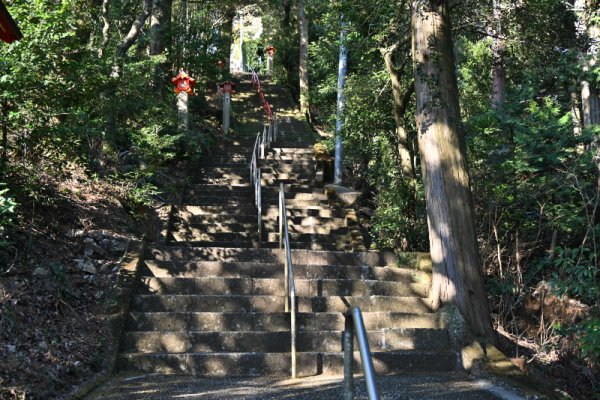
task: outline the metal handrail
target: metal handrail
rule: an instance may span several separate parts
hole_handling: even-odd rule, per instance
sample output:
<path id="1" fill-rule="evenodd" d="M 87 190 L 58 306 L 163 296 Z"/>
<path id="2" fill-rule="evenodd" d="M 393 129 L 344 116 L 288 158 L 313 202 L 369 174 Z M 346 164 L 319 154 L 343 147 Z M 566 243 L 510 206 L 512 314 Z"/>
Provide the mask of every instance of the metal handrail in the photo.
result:
<path id="1" fill-rule="evenodd" d="M 258 236 L 258 244 L 260 248 L 262 240 L 262 201 L 261 178 L 261 170 L 258 166 L 258 150 L 261 145 L 260 140 L 260 132 L 259 132 L 256 139 L 252 154 L 252 157 L 250 165 L 250 178 L 254 188 L 255 205 L 257 208 Z"/>
<path id="2" fill-rule="evenodd" d="M 344 380 L 343 384 L 344 400 L 353 400 L 353 389 L 354 339 L 354 333 L 356 335 L 359 348 L 364 376 L 368 394 L 370 400 L 379 400 L 379 397 L 376 385 L 376 379 L 365 327 L 361 312 L 359 307 L 355 306 L 345 314 L 345 329 L 343 333 L 344 363 Z"/>
<path id="3" fill-rule="evenodd" d="M 279 236 L 280 240 L 279 247 L 285 249 L 284 273 L 285 279 L 284 285 L 285 289 L 285 312 L 290 312 L 291 322 L 290 330 L 291 336 L 291 377 L 296 378 L 296 291 L 294 281 L 294 270 L 292 262 L 288 223 L 287 218 L 287 211 L 285 203 L 285 197 L 284 184 L 280 182 L 279 203 Z"/>

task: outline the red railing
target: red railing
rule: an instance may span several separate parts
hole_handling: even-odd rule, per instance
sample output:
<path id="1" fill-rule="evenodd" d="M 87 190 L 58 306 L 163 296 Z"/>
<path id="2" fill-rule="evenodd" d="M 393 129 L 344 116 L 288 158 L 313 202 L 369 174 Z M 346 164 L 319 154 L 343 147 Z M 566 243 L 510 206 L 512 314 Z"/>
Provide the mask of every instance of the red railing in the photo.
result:
<path id="1" fill-rule="evenodd" d="M 252 73 L 252 83 L 254 88 L 256 88 L 260 96 L 263 103 L 263 107 L 268 118 L 272 123 L 274 119 L 274 115 L 270 105 L 266 99 L 265 96 L 258 74 L 254 71 Z"/>

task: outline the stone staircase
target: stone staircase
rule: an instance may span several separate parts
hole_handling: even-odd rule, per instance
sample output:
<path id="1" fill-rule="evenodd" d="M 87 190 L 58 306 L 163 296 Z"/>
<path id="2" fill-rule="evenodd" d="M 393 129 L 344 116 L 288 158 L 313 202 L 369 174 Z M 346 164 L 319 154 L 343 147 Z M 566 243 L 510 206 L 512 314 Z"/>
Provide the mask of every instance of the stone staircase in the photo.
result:
<path id="1" fill-rule="evenodd" d="M 258 238 L 258 225 L 248 167 L 260 118 L 258 96 L 247 81 L 236 86 L 242 102 L 233 98 L 238 117 L 238 135 L 222 139 L 220 144 L 193 174 L 193 179 L 183 194 L 181 204 L 173 205 L 164 243 L 147 248 L 138 272 L 136 293 L 132 300 L 118 358 L 118 369 L 122 371 L 195 374 L 207 376 L 290 376 L 290 315 L 284 312 L 284 252 L 278 249 L 277 197 L 280 183 L 285 183 L 298 309 L 298 375 L 339 374 L 343 371 L 342 336 L 345 310 L 357 304 L 362 310 L 377 373 L 453 371 L 459 368 L 458 355 L 450 349 L 447 331 L 427 304 L 428 276 L 386 252 L 366 251 L 353 211 L 332 203 L 315 184 L 314 139 L 283 91 L 276 86 L 266 85 L 267 97 L 282 118 L 280 129 L 284 133 L 261 162 L 263 191 L 263 238 Z"/>

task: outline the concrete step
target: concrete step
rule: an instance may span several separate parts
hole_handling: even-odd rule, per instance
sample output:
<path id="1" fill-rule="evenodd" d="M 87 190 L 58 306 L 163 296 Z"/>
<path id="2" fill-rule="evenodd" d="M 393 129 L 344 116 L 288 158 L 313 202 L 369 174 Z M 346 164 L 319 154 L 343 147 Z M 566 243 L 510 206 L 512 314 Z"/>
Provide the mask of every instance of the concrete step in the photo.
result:
<path id="1" fill-rule="evenodd" d="M 217 248 L 227 248 L 234 249 L 238 248 L 251 249 L 275 249 L 279 247 L 279 242 L 271 241 L 260 241 L 256 240 L 248 241 L 226 241 L 204 240 L 187 240 L 175 242 L 179 246 Z M 349 238 L 338 239 L 337 241 L 321 242 L 290 242 L 290 247 L 294 249 L 321 251 L 334 251 L 357 252 L 367 251 L 367 249 L 363 242 Z"/>
<path id="2" fill-rule="evenodd" d="M 261 184 L 263 187 L 268 186 L 278 186 L 282 183 L 285 185 L 310 185 L 315 186 L 315 181 L 314 176 L 308 177 L 301 177 L 279 176 L 265 176 L 264 173 L 261 177 Z"/>
<path id="3" fill-rule="evenodd" d="M 348 228 L 338 228 L 328 232 L 318 233 L 305 233 L 289 232 L 289 238 L 291 242 L 298 243 L 310 243 L 321 244 L 344 243 L 349 240 L 360 239 L 360 232 L 352 231 Z M 262 239 L 269 242 L 279 242 L 279 233 L 269 232 Z"/>
<path id="4" fill-rule="evenodd" d="M 193 216 L 199 216 L 203 215 L 216 216 L 222 215 L 231 216 L 239 215 L 240 216 L 257 216 L 257 210 L 253 203 L 248 204 L 234 203 L 226 203 L 221 205 L 198 205 L 186 204 L 182 206 L 175 207 L 174 211 L 183 218 L 189 218 Z M 295 205 L 292 200 L 289 205 L 286 203 L 288 218 L 308 217 L 337 218 L 342 218 L 346 215 L 343 210 L 332 210 L 325 206 L 313 205 Z M 279 210 L 277 205 L 269 204 L 263 205 L 263 217 L 272 217 L 277 218 L 279 214 Z"/>
<path id="5" fill-rule="evenodd" d="M 290 373 L 291 356 L 287 353 L 233 353 L 211 352 L 209 353 L 182 353 L 178 354 L 160 353 L 149 354 L 139 353 L 128 353 L 120 354 L 117 360 L 117 370 L 142 373 L 183 374 L 191 374 L 203 376 L 225 377 L 238 376 L 258 376 L 263 375 L 287 377 Z M 372 352 L 373 362 L 376 374 L 412 373 L 421 372 L 446 372 L 458 370 L 458 361 L 455 352 L 449 351 L 422 351 L 402 350 L 386 352 Z M 339 375 L 343 373 L 343 353 L 306 352 L 297 354 L 297 368 L 298 376 L 310 376 L 320 374 L 328 375 L 333 374 Z M 355 351 L 355 372 L 360 372 L 360 354 Z"/>
<path id="6" fill-rule="evenodd" d="M 315 153 L 313 147 L 301 147 L 277 146 L 273 146 L 269 149 L 269 153 L 277 156 L 290 155 L 294 155 L 305 154 L 314 155 Z"/>
<path id="7" fill-rule="evenodd" d="M 285 181 L 292 181 L 298 179 L 309 179 L 313 178 L 315 174 L 314 170 L 300 172 L 288 172 L 290 173 L 284 172 L 280 173 L 276 172 L 262 171 L 261 178 L 263 182 L 266 181 L 276 180 Z"/>
<path id="8" fill-rule="evenodd" d="M 196 195 L 186 191 L 182 203 L 185 204 L 203 206 L 209 206 L 226 205 L 238 207 L 254 207 L 254 198 L 250 195 L 232 196 L 221 197 L 214 195 Z M 314 195 L 313 199 L 309 198 L 312 196 L 302 196 L 308 199 L 297 199 L 293 198 L 289 199 L 286 198 L 286 205 L 290 208 L 301 208 L 307 206 L 318 206 L 324 209 L 328 208 L 328 201 L 325 199 L 320 199 L 320 195 Z M 278 198 L 274 196 L 266 196 L 262 201 L 263 207 L 276 206 L 278 205 Z"/>
<path id="9" fill-rule="evenodd" d="M 277 249 L 250 249 L 185 247 L 169 246 L 156 246 L 146 251 L 145 258 L 166 261 L 184 260 L 232 262 L 242 262 L 249 261 L 267 263 L 284 263 L 284 251 Z M 296 265 L 304 264 L 309 265 L 344 265 L 364 266 L 366 270 L 373 266 L 394 266 L 400 264 L 397 256 L 393 253 L 376 251 L 349 253 L 345 252 L 327 251 L 292 250 L 292 262 Z"/>
<path id="10" fill-rule="evenodd" d="M 125 329 L 129 331 L 243 331 L 286 332 L 290 330 L 290 314 L 283 312 L 265 313 L 247 312 L 243 313 L 235 312 L 230 313 L 212 312 L 148 312 L 144 313 L 132 312 L 128 314 Z M 423 313 L 419 314 L 388 312 L 364 312 L 363 317 L 366 330 L 408 328 L 433 329 L 441 327 L 437 315 L 433 313 Z M 344 329 L 345 319 L 341 313 L 297 313 L 297 326 L 299 330 L 306 331 L 336 330 L 340 331 Z"/>
<path id="11" fill-rule="evenodd" d="M 279 162 L 272 161 L 262 162 L 259 166 L 263 173 L 271 172 L 280 173 L 314 173 L 316 166 L 316 162 L 303 162 L 295 160 L 288 162 L 277 161 Z"/>
<path id="12" fill-rule="evenodd" d="M 284 279 L 283 259 L 274 258 L 269 262 L 264 262 L 256 258 L 249 261 L 243 262 L 209 261 L 169 261 L 145 260 L 140 268 L 141 276 L 162 277 L 186 277 L 253 278 Z M 376 267 L 359 264 L 355 265 L 327 264 L 325 260 L 320 260 L 316 258 L 309 260 L 305 258 L 311 264 L 304 264 L 294 263 L 295 278 L 312 279 L 333 279 L 352 280 L 357 282 L 367 280 L 388 281 L 408 283 L 429 283 L 431 277 L 427 273 L 409 268 L 390 267 L 384 266 Z M 247 251 L 280 251 L 278 250 L 255 249 L 249 250 L 243 249 Z M 299 258 L 293 254 L 293 261 Z M 320 266 L 318 261 L 325 261 Z M 304 250 L 293 251 L 294 254 Z M 218 249 L 206 249 L 218 251 Z"/>
<path id="13" fill-rule="evenodd" d="M 165 277 L 141 277 L 137 293 L 146 294 L 226 295 L 230 294 L 241 295 L 280 295 L 284 286 L 284 278 L 232 278 L 210 277 L 187 278 Z M 295 280 L 296 295 L 304 297 L 329 296 L 396 296 L 405 297 L 409 296 L 426 297 L 428 287 L 423 283 L 411 283 L 370 280 L 357 281 L 351 280 L 327 279 L 304 279 L 298 276 Z"/>
<path id="14" fill-rule="evenodd" d="M 194 180 L 195 183 L 205 184 L 226 185 L 235 185 L 250 184 L 249 173 L 246 174 L 233 176 L 197 176 Z M 299 178 L 295 179 L 291 178 L 272 178 L 274 177 L 266 178 L 264 176 L 261 182 L 262 187 L 272 186 L 278 188 L 281 182 L 285 185 L 315 186 L 315 180 L 312 178 Z M 248 177 L 244 176 L 248 174 Z"/>
<path id="15" fill-rule="evenodd" d="M 256 295 L 229 295 L 225 296 L 215 295 L 135 295 L 132 300 L 132 311 L 145 312 L 177 312 L 183 310 L 194 312 L 278 312 L 284 309 L 284 296 Z M 427 313 L 431 312 L 426 298 L 387 296 L 346 296 L 342 298 L 330 297 L 297 297 L 298 312 L 339 312 L 343 313 L 353 306 L 359 306 L 364 312 L 383 311 L 410 313 Z"/>
<path id="16" fill-rule="evenodd" d="M 209 242 L 225 242 L 238 243 L 258 240 L 258 234 L 257 229 L 253 231 L 250 230 L 242 232 L 225 232 L 205 233 L 192 230 L 180 231 L 172 231 L 171 234 L 173 238 L 176 242 L 200 242 L 204 241 Z"/>
<path id="17" fill-rule="evenodd" d="M 212 224 L 218 224 L 236 222 L 245 223 L 258 221 L 257 210 L 253 206 L 240 207 L 233 205 L 186 205 L 174 207 L 173 217 L 177 221 L 189 224 L 193 226 Z M 343 210 L 329 210 L 322 207 L 312 207 L 294 208 L 289 207 L 287 211 L 288 220 L 288 224 L 292 225 L 311 226 L 348 226 L 352 219 L 347 219 Z M 263 223 L 274 223 L 278 221 L 279 212 L 278 208 L 272 205 L 264 205 L 262 215 Z"/>
<path id="18" fill-rule="evenodd" d="M 257 232 L 257 219 L 255 216 L 251 222 L 241 223 L 236 223 L 235 220 L 223 222 L 213 221 L 209 223 L 200 223 L 195 225 L 189 222 L 174 222 L 171 230 L 173 234 L 190 238 L 190 240 L 206 240 L 204 239 L 193 239 L 207 234 L 226 233 Z M 337 223 L 326 223 L 308 226 L 288 224 L 289 232 L 293 234 L 317 234 L 321 235 L 338 234 L 346 234 L 351 230 L 344 226 L 344 221 Z M 263 223 L 263 233 L 269 236 L 265 237 L 270 241 L 278 241 L 278 233 L 270 233 L 279 230 L 278 221 L 274 219 Z"/>
<path id="19" fill-rule="evenodd" d="M 298 153 L 300 154 L 292 153 L 272 153 L 269 151 L 265 156 L 262 162 L 294 162 L 298 161 L 303 162 L 314 162 L 315 158 L 314 154 L 308 153 Z"/>
<path id="20" fill-rule="evenodd" d="M 144 332 L 126 332 L 120 347 L 123 353 L 154 353 L 225 352 L 261 352 L 276 353 L 289 351 L 291 339 L 290 332 L 233 331 L 214 331 L 162 332 L 158 331 Z M 367 331 L 367 335 L 371 351 L 416 350 L 443 350 L 449 347 L 447 331 L 443 329 L 386 329 Z M 301 331 L 297 332 L 296 341 L 297 351 L 302 352 L 316 351 L 329 352 L 342 352 L 342 331 Z"/>

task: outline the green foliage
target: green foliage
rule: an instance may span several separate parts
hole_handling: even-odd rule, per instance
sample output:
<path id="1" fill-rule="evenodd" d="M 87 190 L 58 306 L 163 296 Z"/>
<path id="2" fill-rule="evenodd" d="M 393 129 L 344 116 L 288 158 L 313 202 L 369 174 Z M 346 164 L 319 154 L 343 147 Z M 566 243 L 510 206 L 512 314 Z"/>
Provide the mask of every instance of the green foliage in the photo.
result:
<path id="1" fill-rule="evenodd" d="M 0 183 L 0 248 L 5 246 L 9 243 L 7 235 L 7 230 L 13 225 L 14 221 L 13 221 L 15 210 L 16 204 L 14 200 L 8 196 L 8 188 L 2 187 L 5 185 Z"/>
<path id="2" fill-rule="evenodd" d="M 160 192 L 155 184 L 151 182 L 153 174 L 149 172 L 135 171 L 124 175 L 127 179 L 126 194 L 125 200 L 123 205 L 134 219 L 141 219 L 145 211 L 153 204 L 155 199 L 160 193 Z"/>
<path id="3" fill-rule="evenodd" d="M 575 338 L 577 345 L 580 350 L 583 357 L 591 359 L 594 363 L 600 363 L 600 318 L 593 316 L 588 318 L 574 327 Z"/>
<path id="4" fill-rule="evenodd" d="M 244 64 L 249 66 L 252 69 L 256 71 L 260 74 L 264 74 L 267 73 L 267 68 L 266 53 L 264 53 L 264 49 L 266 48 L 266 44 L 260 39 L 255 40 L 245 40 L 242 47 L 243 54 Z M 259 49 L 262 49 L 263 54 L 259 63 Z"/>
<path id="5" fill-rule="evenodd" d="M 595 304 L 600 305 L 600 284 L 599 286 L 600 273 L 598 267 L 598 256 L 594 250 L 588 247 L 576 248 L 568 248 L 558 247 L 555 256 L 552 260 L 552 264 L 553 277 L 552 282 L 559 295 L 567 295 L 573 298 L 577 298 L 588 304 Z M 600 234 L 600 225 L 595 228 Z"/>

